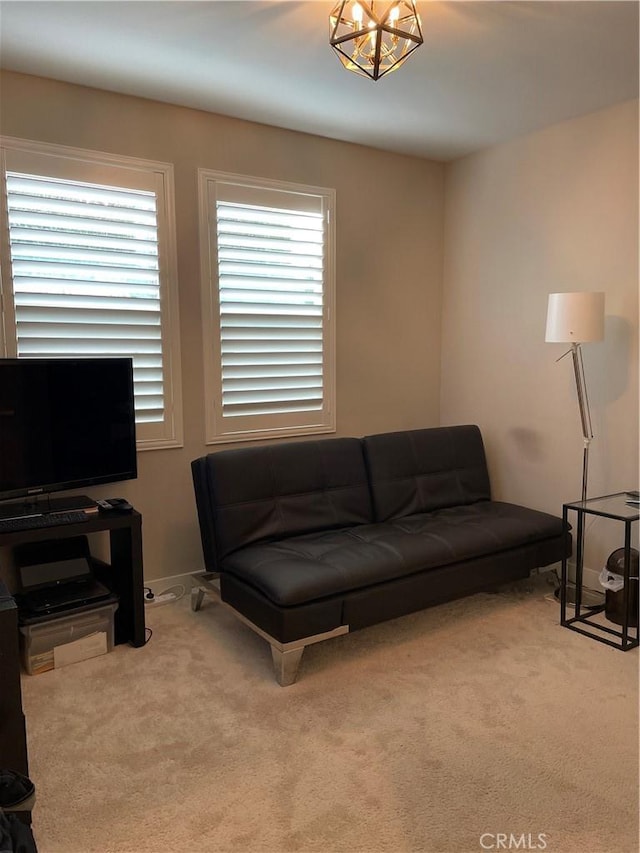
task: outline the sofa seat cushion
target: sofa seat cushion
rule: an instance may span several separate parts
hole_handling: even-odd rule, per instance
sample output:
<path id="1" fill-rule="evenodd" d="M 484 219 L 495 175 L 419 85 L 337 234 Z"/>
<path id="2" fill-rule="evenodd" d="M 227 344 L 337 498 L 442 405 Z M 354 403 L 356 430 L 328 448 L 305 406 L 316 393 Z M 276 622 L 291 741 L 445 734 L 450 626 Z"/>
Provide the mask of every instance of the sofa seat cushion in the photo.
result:
<path id="1" fill-rule="evenodd" d="M 226 557 L 221 568 L 257 589 L 278 606 L 293 606 L 392 580 L 414 573 L 556 537 L 562 537 L 562 520 L 548 514 L 501 502 L 483 501 L 477 503 L 409 516 L 386 523 L 360 525 L 345 529 L 315 532 L 278 541 L 258 543 L 241 549 Z"/>

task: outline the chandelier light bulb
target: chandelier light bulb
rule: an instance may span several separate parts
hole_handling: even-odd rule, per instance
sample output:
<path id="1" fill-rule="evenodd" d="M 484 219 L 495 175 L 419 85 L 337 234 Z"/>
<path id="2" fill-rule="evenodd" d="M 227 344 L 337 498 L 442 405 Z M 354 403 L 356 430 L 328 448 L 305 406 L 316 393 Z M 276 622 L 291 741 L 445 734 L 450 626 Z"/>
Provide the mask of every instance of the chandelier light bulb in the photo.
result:
<path id="1" fill-rule="evenodd" d="M 423 43 L 421 24 L 414 0 L 397 0 L 390 2 L 340 0 L 330 14 L 330 44 L 346 69 L 374 80 L 400 67 L 412 52 Z"/>

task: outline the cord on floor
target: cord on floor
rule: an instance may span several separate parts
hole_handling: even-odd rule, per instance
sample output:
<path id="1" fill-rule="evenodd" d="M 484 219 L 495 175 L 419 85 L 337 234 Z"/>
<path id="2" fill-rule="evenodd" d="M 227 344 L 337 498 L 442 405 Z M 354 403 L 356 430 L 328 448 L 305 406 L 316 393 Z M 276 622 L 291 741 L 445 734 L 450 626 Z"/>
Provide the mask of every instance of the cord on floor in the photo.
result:
<path id="1" fill-rule="evenodd" d="M 174 601 L 180 600 L 185 594 L 186 590 L 185 586 L 182 584 L 177 584 L 163 591 L 162 595 L 166 595 L 173 594 L 175 595 Z M 175 590 L 179 590 L 179 592 L 174 592 Z"/>
<path id="2" fill-rule="evenodd" d="M 145 605 L 159 606 L 164 604 L 173 603 L 181 599 L 186 594 L 186 587 L 182 584 L 176 584 L 164 590 L 160 593 L 156 594 L 152 587 L 144 587 L 144 597 Z"/>

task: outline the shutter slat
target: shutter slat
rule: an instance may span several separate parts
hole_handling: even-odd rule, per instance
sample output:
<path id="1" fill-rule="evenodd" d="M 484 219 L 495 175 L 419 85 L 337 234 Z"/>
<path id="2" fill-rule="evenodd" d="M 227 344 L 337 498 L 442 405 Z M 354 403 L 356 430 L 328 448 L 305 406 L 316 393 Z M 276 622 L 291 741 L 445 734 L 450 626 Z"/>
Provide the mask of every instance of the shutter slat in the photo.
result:
<path id="1" fill-rule="evenodd" d="M 224 239 L 226 235 L 241 236 L 245 238 L 257 237 L 271 239 L 293 240 L 313 244 L 322 244 L 322 232 L 316 232 L 305 230 L 296 230 L 265 225 L 230 222 L 220 222 L 219 227 L 219 233 L 222 237 L 222 245 L 224 245 Z"/>
<path id="2" fill-rule="evenodd" d="M 120 249 L 105 247 L 101 249 L 84 247 L 74 247 L 35 243 L 14 242 L 12 248 L 12 256 L 15 262 L 49 264 L 62 262 L 66 265 L 74 263 L 94 266 L 122 269 L 141 269 L 158 270 L 158 258 L 157 247 L 150 246 L 148 250 L 143 252 L 124 251 Z"/>
<path id="3" fill-rule="evenodd" d="M 226 366 L 226 375 L 229 380 L 237 378 L 255 379 L 270 378 L 276 385 L 282 377 L 322 377 L 322 364 L 288 364 L 286 365 L 276 365 Z"/>
<path id="4" fill-rule="evenodd" d="M 249 353 L 239 353 L 227 354 L 224 358 L 224 367 L 268 366 L 281 366 L 305 364 L 322 364 L 322 353 L 314 353 L 308 352 L 304 353 L 294 352 L 284 354 L 282 353 L 266 353 L 262 350 Z"/>
<path id="5" fill-rule="evenodd" d="M 318 230 L 322 230 L 322 221 L 318 214 L 287 209 L 271 208 L 218 201 L 217 205 L 219 222 L 234 221 L 280 225 L 291 229 L 302 227 Z"/>
<path id="6" fill-rule="evenodd" d="M 74 345 L 81 340 L 117 339 L 121 340 L 153 339 L 159 341 L 158 351 L 161 351 L 161 331 L 159 326 L 130 324 L 119 327 L 113 325 L 56 323 L 55 325 L 46 323 L 21 323 L 21 338 L 30 339 L 39 338 L 43 340 L 50 339 L 65 339 L 74 341 Z"/>
<path id="7" fill-rule="evenodd" d="M 294 265 L 285 266 L 281 265 L 261 264 L 257 262 L 250 264 L 241 264 L 236 261 L 221 261 L 219 265 L 219 275 L 221 280 L 227 280 L 235 285 L 240 282 L 253 283 L 259 286 L 265 286 L 271 283 L 276 284 L 280 283 L 285 288 L 301 281 L 307 281 L 312 288 L 314 282 L 322 283 L 322 269 L 311 269 Z"/>
<path id="8" fill-rule="evenodd" d="M 41 293 L 35 292 L 31 293 L 25 292 L 13 295 L 16 308 L 30 310 L 35 307 L 40 307 L 44 309 L 64 309 L 70 311 L 78 309 L 88 309 L 96 311 L 129 311 L 132 307 L 132 299 L 125 297 L 106 296 L 90 294 L 68 294 Z M 135 312 L 152 312 L 157 314 L 159 321 L 160 301 L 156 298 L 147 298 L 135 301 Z"/>
<path id="9" fill-rule="evenodd" d="M 322 308 L 322 297 L 321 292 L 309 292 L 305 289 L 296 290 L 293 286 L 286 290 L 282 289 L 277 290 L 267 289 L 250 289 L 243 285 L 238 288 L 230 287 L 228 280 L 221 286 L 220 295 L 221 302 L 226 303 L 240 302 L 253 304 L 260 308 L 264 305 L 275 307 L 280 304 L 288 307 L 296 305 L 307 306 L 315 306 Z"/>
<path id="10" fill-rule="evenodd" d="M 43 227 L 55 227 L 56 219 L 79 218 L 89 217 L 97 221 L 114 222 L 129 225 L 136 225 L 155 226 L 156 220 L 155 209 L 149 211 L 121 206 L 113 206 L 98 204 L 89 201 L 51 198 L 34 195 L 18 194 L 12 196 L 11 217 L 16 217 L 22 213 L 26 213 L 35 218 L 41 218 L 43 222 Z"/>
<path id="11" fill-rule="evenodd" d="M 162 395 L 163 388 L 162 385 L 162 381 L 155 382 L 151 382 L 141 377 L 136 377 L 134 374 L 134 386 L 135 394 L 141 396 L 149 398 L 152 397 L 158 397 Z"/>
<path id="12" fill-rule="evenodd" d="M 272 392 L 277 395 L 276 399 L 283 398 L 285 394 L 291 394 L 297 391 L 306 391 L 306 389 L 314 389 L 320 393 L 322 388 L 322 377 L 319 375 L 315 377 L 305 377 L 301 376 L 272 378 L 251 378 L 251 393 L 247 392 L 247 383 L 245 378 L 239 378 L 234 379 L 227 377 L 226 392 L 228 399 L 232 399 L 233 392 L 241 392 L 255 400 L 261 392 Z M 300 398 L 297 393 L 295 398 Z"/>
<path id="13" fill-rule="evenodd" d="M 136 423 L 141 424 L 162 422 L 164 418 L 164 410 L 161 409 L 146 411 L 136 408 Z"/>
<path id="14" fill-rule="evenodd" d="M 94 264 L 72 264 L 55 261 L 33 261 L 15 260 L 13 264 L 16 279 L 45 281 L 50 279 L 72 281 L 84 281 L 104 283 L 147 285 L 159 286 L 157 269 L 145 270 L 133 267 L 110 267 L 106 265 Z"/>
<path id="15" fill-rule="evenodd" d="M 163 403 L 163 399 L 161 395 L 156 395 L 150 394 L 147 396 L 141 396 L 136 402 L 136 410 L 144 411 L 148 413 L 152 411 L 157 411 L 161 410 Z"/>
<path id="16" fill-rule="evenodd" d="M 9 223 L 11 231 L 16 227 L 32 230 L 34 236 L 42 233 L 59 235 L 61 244 L 67 239 L 77 236 L 96 236 L 100 239 L 107 237 L 134 239 L 145 241 L 154 241 L 157 237 L 157 227 L 152 225 L 146 226 L 138 224 L 134 226 L 130 224 L 104 221 L 78 217 L 58 217 L 54 220 L 48 220 L 43 216 L 26 212 L 9 212 Z"/>
<path id="17" fill-rule="evenodd" d="M 286 239 L 277 239 L 252 235 L 249 248 L 254 251 L 262 250 L 285 256 L 311 255 L 317 258 L 323 256 L 323 246 L 321 241 L 308 243 L 298 240 L 292 242 Z M 248 246 L 247 241 L 243 236 L 231 234 L 219 234 L 218 249 L 219 254 L 238 249 L 242 250 Z"/>
<path id="18" fill-rule="evenodd" d="M 251 330 L 249 327 L 241 329 L 236 326 L 231 329 L 221 329 L 221 341 L 273 340 L 280 341 L 286 340 L 291 341 L 316 340 L 322 341 L 322 329 L 310 328 L 262 329 Z"/>
<path id="19" fill-rule="evenodd" d="M 220 319 L 222 328 L 230 329 L 235 328 L 246 330 L 260 329 L 303 328 L 316 328 L 322 330 L 322 317 L 286 315 L 275 315 L 253 314 L 247 311 L 240 315 L 226 315 Z"/>
<path id="20" fill-rule="evenodd" d="M 18 175 L 14 173 L 8 173 L 7 180 L 7 187 L 13 198 L 18 199 L 25 195 L 43 198 L 53 198 L 79 200 L 87 200 L 113 206 L 125 206 L 147 210 L 156 210 L 156 204 L 155 197 L 148 192 L 115 187 L 55 180 L 40 176 L 26 175 Z"/>
<path id="21" fill-rule="evenodd" d="M 161 387 L 163 379 L 161 365 L 160 361 L 157 367 L 145 367 L 140 364 L 142 356 L 136 356 L 134 370 L 134 380 L 143 383 L 157 383 Z"/>
<path id="22" fill-rule="evenodd" d="M 14 279 L 14 292 L 18 295 L 24 293 L 33 293 L 52 294 L 57 292 L 65 295 L 121 296 L 131 299 L 143 299 L 157 297 L 159 290 L 159 284 L 147 285 L 139 282 L 128 284 L 124 282 L 105 282 L 56 279 L 30 278 L 23 278 L 16 275 Z"/>
<path id="23" fill-rule="evenodd" d="M 157 313 L 140 310 L 130 310 L 129 306 L 118 309 L 113 309 L 109 307 L 94 310 L 64 305 L 56 307 L 45 307 L 41 305 L 24 305 L 15 307 L 19 322 L 24 323 L 40 323 L 58 326 L 65 324 L 72 324 L 76 326 L 85 326 L 94 325 L 98 327 L 105 325 L 134 326 L 160 326 L 160 319 Z"/>
<path id="24" fill-rule="evenodd" d="M 74 354 L 81 356 L 134 356 L 138 353 L 161 353 L 160 347 L 154 341 L 126 339 L 105 339 L 83 340 L 75 337 L 71 342 L 67 339 L 49 338 L 39 337 L 35 338 L 23 337 L 18 342 L 19 355 L 25 354 L 57 357 Z"/>
<path id="25" fill-rule="evenodd" d="M 289 404 L 297 400 L 314 401 L 319 401 L 321 396 L 316 389 L 299 387 L 290 389 L 282 388 L 271 390 L 250 389 L 252 391 L 234 390 L 223 392 L 223 405 L 260 403 L 285 402 Z"/>
<path id="26" fill-rule="evenodd" d="M 293 405 L 289 403 L 282 403 L 278 405 L 262 403 L 252 403 L 247 406 L 233 406 L 227 405 L 225 408 L 225 418 L 233 418 L 260 415 L 295 415 L 304 412 L 318 412 L 322 411 L 322 400 L 318 403 L 304 403 L 299 400 Z"/>
<path id="27" fill-rule="evenodd" d="M 239 262 L 253 266 L 267 264 L 279 267 L 295 266 L 303 269 L 322 268 L 322 252 L 318 251 L 317 255 L 279 251 L 269 251 L 219 247 L 218 256 L 220 262 Z"/>
<path id="28" fill-rule="evenodd" d="M 260 341 L 251 340 L 247 341 L 236 341 L 224 342 L 222 347 L 223 355 L 227 353 L 232 354 L 243 354 L 256 353 L 260 354 L 275 353 L 280 353 L 285 356 L 292 354 L 314 353 L 322 351 L 322 341 L 305 340 L 293 341 L 290 342 L 281 340 L 270 341 L 266 340 Z"/>
<path id="29" fill-rule="evenodd" d="M 63 233 L 59 231 L 48 232 L 43 230 L 36 231 L 32 229 L 16 226 L 11 229 L 12 237 L 12 246 L 19 251 L 26 251 L 26 247 L 50 248 L 74 250 L 103 250 L 111 252 L 125 251 L 129 254 L 157 255 L 158 251 L 157 242 L 150 240 L 121 238 L 110 236 L 90 235 L 71 232 Z"/>
<path id="30" fill-rule="evenodd" d="M 290 310 L 286 305 L 282 304 L 276 305 L 265 305 L 263 309 L 265 315 L 279 316 L 286 315 L 293 317 L 303 316 L 308 317 L 322 317 L 322 310 L 320 306 L 291 306 Z M 249 304 L 244 304 L 241 302 L 225 303 L 221 304 L 222 323 L 225 324 L 227 316 L 243 317 L 246 324 L 246 316 L 254 313 L 256 307 L 255 303 Z"/>

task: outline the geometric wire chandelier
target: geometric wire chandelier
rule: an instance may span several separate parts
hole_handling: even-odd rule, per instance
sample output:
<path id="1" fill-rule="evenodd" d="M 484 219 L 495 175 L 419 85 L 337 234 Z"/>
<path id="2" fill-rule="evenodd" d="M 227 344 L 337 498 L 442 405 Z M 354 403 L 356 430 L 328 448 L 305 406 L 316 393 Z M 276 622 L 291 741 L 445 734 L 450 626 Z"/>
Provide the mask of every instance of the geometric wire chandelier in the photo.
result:
<path id="1" fill-rule="evenodd" d="M 396 0 L 388 2 L 342 0 L 336 4 L 330 15 L 330 44 L 336 52 L 345 68 L 358 74 L 376 80 L 401 66 L 412 52 L 423 43 L 421 24 L 414 0 Z"/>

